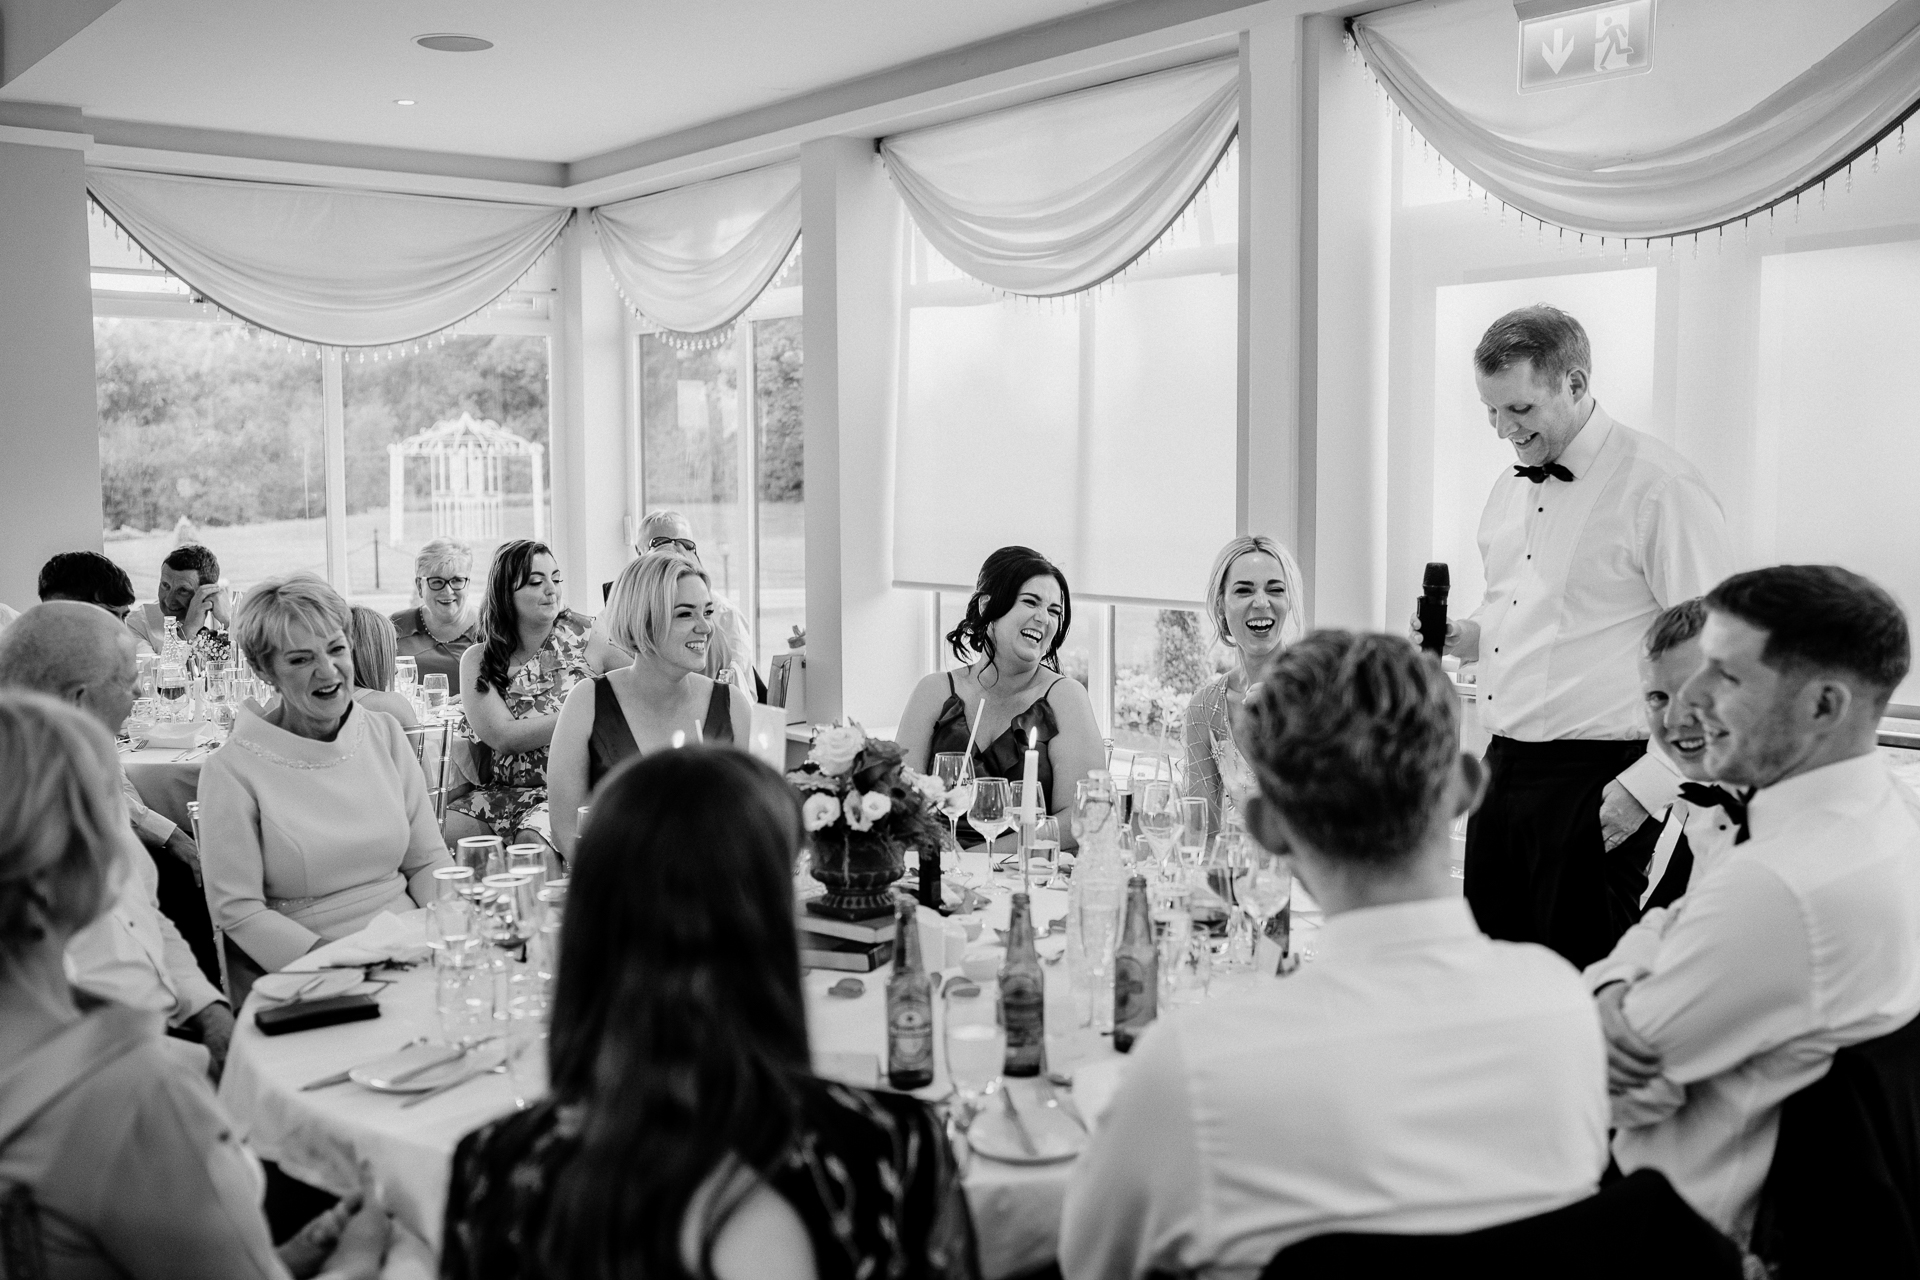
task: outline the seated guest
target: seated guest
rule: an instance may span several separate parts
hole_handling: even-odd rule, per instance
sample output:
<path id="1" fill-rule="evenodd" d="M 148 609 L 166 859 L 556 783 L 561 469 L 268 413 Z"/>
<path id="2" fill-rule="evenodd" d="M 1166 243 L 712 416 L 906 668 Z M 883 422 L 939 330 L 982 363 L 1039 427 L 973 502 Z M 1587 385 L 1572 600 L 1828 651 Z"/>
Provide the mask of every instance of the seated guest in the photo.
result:
<path id="1" fill-rule="evenodd" d="M 353 700 L 362 705 L 392 715 L 405 729 L 419 725 L 418 715 L 407 698 L 393 691 L 396 655 L 394 626 L 387 617 L 365 606 L 355 605 L 350 610 L 349 638 L 354 674 Z"/>
<path id="2" fill-rule="evenodd" d="M 907 1095 L 833 1083 L 813 1074 L 794 922 L 791 871 L 803 838 L 799 802 L 777 773 L 744 752 L 696 747 L 647 755 L 618 768 L 597 794 L 595 818 L 575 859 L 548 1044 L 550 1097 L 465 1136 L 454 1157 L 440 1264 L 444 1280 L 571 1280 L 618 1275 L 705 1275 L 727 1280 L 881 1277 L 975 1277 L 978 1271 L 967 1201 L 941 1126 L 930 1107 Z"/>
<path id="3" fill-rule="evenodd" d="M 463 653 L 459 685 L 468 726 L 483 750 L 475 751 L 483 785 L 448 802 L 446 824 L 448 838 L 493 834 L 511 842 L 537 840 L 552 844 L 545 775 L 549 746 L 563 705 L 574 684 L 604 669 L 589 652 L 591 619 L 565 607 L 560 566 L 544 543 L 520 539 L 501 546 L 493 561 L 480 614 L 481 640 Z"/>
<path id="4" fill-rule="evenodd" d="M 213 662 L 229 658 L 231 645 L 229 635 L 231 599 L 220 583 L 219 559 L 206 546 L 191 544 L 176 548 L 163 560 L 157 599 L 133 611 L 126 621 L 138 639 L 154 652 L 161 653 L 165 642 L 165 619 L 176 619 L 180 637 L 197 656 Z"/>
<path id="5" fill-rule="evenodd" d="M 937 753 L 965 751 L 972 730 L 975 775 L 1021 780 L 1030 731 L 1038 730 L 1039 778 L 1048 811 L 1057 814 L 1072 807 L 1076 782 L 1105 764 L 1104 745 L 1085 686 L 1059 674 L 1057 656 L 1071 623 L 1071 596 L 1065 574 L 1037 551 L 1012 545 L 993 552 L 984 563 L 962 619 L 946 639 L 957 661 L 969 664 L 958 670 L 930 674 L 917 684 L 902 715 L 898 738 L 908 767 L 927 773 Z M 1063 822 L 1063 845 L 1072 842 Z"/>
<path id="6" fill-rule="evenodd" d="M 1137 1043 L 1112 1105 L 1069 1178 L 1059 1256 L 1066 1280 L 1138 1277 L 1154 1271 L 1254 1277 L 1282 1245 L 1325 1232 L 1460 1232 L 1549 1211 L 1591 1194 L 1607 1162 L 1601 1030 L 1576 971 L 1546 948 L 1485 938 L 1448 872 L 1452 825 L 1477 802 L 1486 781 L 1479 760 L 1459 752 L 1457 698 L 1438 662 L 1399 637 L 1318 630 L 1273 658 L 1242 712 L 1239 739 L 1258 781 L 1242 804 L 1249 834 L 1267 849 L 1291 853 L 1294 869 L 1326 913 L 1316 961 L 1281 981 L 1164 1015 Z"/>
<path id="7" fill-rule="evenodd" d="M 1218 554 L 1206 582 L 1207 615 L 1220 642 L 1234 649 L 1234 667 L 1202 684 L 1190 701 L 1183 720 L 1186 795 L 1207 800 L 1210 832 L 1236 811 L 1231 788 L 1223 786 L 1223 776 L 1244 779 L 1245 765 L 1231 734 L 1230 709 L 1241 704 L 1269 656 L 1303 635 L 1301 572 L 1288 549 L 1263 534 L 1249 534 L 1232 539 Z"/>
<path id="8" fill-rule="evenodd" d="M 6 630 L 20 616 L 18 611 L 0 601 L 0 631 Z"/>
<path id="9" fill-rule="evenodd" d="M 758 658 L 753 638 L 740 608 L 722 592 L 710 586 L 714 609 L 712 622 L 714 634 L 709 650 L 705 675 L 737 685 L 752 699 L 755 695 L 755 670 Z M 691 522 L 678 511 L 665 510 L 653 512 L 644 519 L 635 553 L 640 556 L 660 551 L 676 551 L 704 570 Z"/>
<path id="10" fill-rule="evenodd" d="M 479 641 L 475 604 L 469 591 L 473 554 L 467 543 L 452 539 L 434 539 L 421 548 L 416 558 L 415 604 L 390 615 L 396 634 L 398 655 L 414 657 L 422 678 L 430 674 L 444 675 L 454 695 L 459 693 L 459 663 L 467 648 Z"/>
<path id="11" fill-rule="evenodd" d="M 1920 825 L 1877 748 L 1878 719 L 1911 663 L 1907 623 L 1897 603 L 1870 580 L 1834 566 L 1777 566 L 1732 576 L 1710 591 L 1699 641 L 1704 663 L 1679 692 L 1704 725 L 1704 771 L 1724 787 L 1754 788 L 1727 855 L 1705 867 L 1661 924 L 1658 944 L 1597 994 L 1608 1043 L 1615 1158 L 1622 1171 L 1653 1167 L 1702 1215 L 1743 1245 L 1749 1237 L 1758 1193 L 1770 1167 L 1781 1102 L 1824 1075 L 1835 1049 L 1888 1034 L 1920 1012 Z"/>
<path id="12" fill-rule="evenodd" d="M 704 571 L 678 554 L 655 552 L 628 564 L 615 583 L 599 623 L 617 649 L 635 655 L 632 664 L 573 686 L 554 732 L 546 773 L 553 831 L 561 848 L 572 847 L 576 812 L 604 776 L 630 757 L 672 746 L 676 733 L 684 744 L 729 743 L 743 737 L 751 723 L 752 700 L 736 686 L 703 675 L 707 648 L 715 633 L 709 579 Z"/>
<path id="13" fill-rule="evenodd" d="M 232 1032 L 234 1017 L 223 996 L 203 974 L 189 944 L 158 904 L 158 867 L 140 849 L 128 847 L 115 894 L 97 919 L 74 934 L 66 955 L 73 984 L 91 995 L 162 1015 L 170 1025 L 206 1045 L 217 1079 Z M 130 712 L 138 688 L 135 643 L 127 629 L 101 608 L 69 601 L 50 601 L 27 611 L 0 641 L 0 688 L 36 691 L 75 706 L 111 733 L 117 731 Z M 123 796 L 136 796 L 115 755 L 110 779 Z M 149 821 L 168 822 L 140 806 Z M 137 819 L 130 830 L 149 833 Z"/>
<path id="14" fill-rule="evenodd" d="M 71 601 L 95 605 L 113 614 L 116 619 L 125 622 L 136 599 L 130 579 L 124 570 L 101 553 L 90 551 L 76 551 L 55 554 L 42 568 L 38 579 L 38 597 L 42 602 L 58 600 Z"/>
<path id="15" fill-rule="evenodd" d="M 222 1280 L 274 1280 L 288 1276 L 374 1277 L 380 1274 L 389 1229 L 385 1214 L 370 1203 L 328 1212 L 276 1254 L 260 1209 L 261 1173 L 200 1073 L 165 1048 L 154 1013 L 113 1002 L 82 1001 L 69 984 L 63 962 L 77 935 L 111 907 L 116 866 L 127 854 L 112 742 L 98 722 L 41 694 L 0 692 L 0 1082 L 0 1184 L 31 1198 L 27 1215 L 9 1214 L 6 1265 L 25 1264 L 20 1276 Z"/>
<path id="16" fill-rule="evenodd" d="M 398 722 L 381 711 L 358 707 L 353 699 L 348 607 L 332 588 L 309 574 L 267 580 L 248 593 L 239 610 L 236 637 L 247 662 L 278 696 L 263 713 L 251 702 L 239 710 L 231 736 L 203 765 L 199 788 L 207 897 L 215 924 L 259 970 L 273 972 L 322 943 L 358 931 L 383 910 L 402 911 L 434 901 L 433 869 L 450 864 L 418 764 Z"/>

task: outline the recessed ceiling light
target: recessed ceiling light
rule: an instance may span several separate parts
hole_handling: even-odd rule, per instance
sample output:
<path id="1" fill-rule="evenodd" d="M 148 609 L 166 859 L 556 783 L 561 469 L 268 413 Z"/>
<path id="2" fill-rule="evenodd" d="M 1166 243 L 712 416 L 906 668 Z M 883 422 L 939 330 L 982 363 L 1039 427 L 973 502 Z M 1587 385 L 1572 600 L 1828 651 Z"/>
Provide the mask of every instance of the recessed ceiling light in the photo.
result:
<path id="1" fill-rule="evenodd" d="M 436 51 L 455 53 L 468 53 L 484 51 L 493 47 L 493 42 L 476 36 L 462 34 L 441 33 L 421 35 L 415 38 L 414 43 L 423 48 Z"/>
<path id="2" fill-rule="evenodd" d="M 394 100 L 395 104 L 400 106 L 407 107 L 415 105 L 417 100 L 402 98 Z"/>

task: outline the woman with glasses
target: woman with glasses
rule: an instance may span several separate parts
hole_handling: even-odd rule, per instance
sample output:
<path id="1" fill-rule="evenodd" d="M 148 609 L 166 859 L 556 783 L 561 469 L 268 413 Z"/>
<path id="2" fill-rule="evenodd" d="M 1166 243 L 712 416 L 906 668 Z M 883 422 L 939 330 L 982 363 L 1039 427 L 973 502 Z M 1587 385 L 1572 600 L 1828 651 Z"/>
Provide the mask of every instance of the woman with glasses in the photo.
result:
<path id="1" fill-rule="evenodd" d="M 618 1277 L 971 1280 L 980 1274 L 965 1191 L 935 1111 L 912 1095 L 835 1083 L 814 1074 L 794 917 L 791 867 L 803 840 L 799 799 L 776 772 L 742 751 L 692 747 L 643 756 L 620 767 L 604 782 L 574 864 L 548 1039 L 549 1096 L 465 1136 L 453 1158 L 440 1263 L 442 1280 L 608 1280 Z"/>
<path id="2" fill-rule="evenodd" d="M 605 669 L 589 649 L 592 619 L 565 607 L 562 572 L 550 548 L 538 541 L 516 540 L 500 546 L 491 568 L 479 620 L 480 641 L 468 648 L 462 658 L 458 685 L 469 730 L 475 741 L 474 757 L 479 786 L 448 803 L 445 829 L 449 839 L 494 834 L 511 843 L 537 839 L 551 845 L 546 774 L 550 743 L 562 708 L 574 684 Z"/>
<path id="3" fill-rule="evenodd" d="M 415 604 L 392 614 L 398 655 L 414 657 L 421 675 L 443 674 L 458 694 L 460 661 L 467 648 L 479 642 L 475 604 L 469 590 L 473 553 L 466 543 L 452 539 L 436 539 L 422 547 L 416 559 Z"/>

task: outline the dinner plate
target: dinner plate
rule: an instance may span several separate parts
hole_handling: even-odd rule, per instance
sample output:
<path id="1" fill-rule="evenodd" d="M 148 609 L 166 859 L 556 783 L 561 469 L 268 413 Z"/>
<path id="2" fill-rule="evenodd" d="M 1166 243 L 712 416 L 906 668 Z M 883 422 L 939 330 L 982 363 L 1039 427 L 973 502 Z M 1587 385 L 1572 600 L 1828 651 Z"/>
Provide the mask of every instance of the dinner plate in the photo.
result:
<path id="1" fill-rule="evenodd" d="M 1021 1118 L 1037 1152 L 1029 1153 L 1021 1141 L 1004 1109 L 1004 1102 L 996 1095 L 986 1098 L 983 1110 L 976 1116 L 967 1132 L 967 1142 L 975 1154 L 1013 1165 L 1049 1165 L 1073 1160 L 1087 1145 L 1088 1135 L 1066 1115 L 1042 1104 L 1036 1092 L 1020 1087 L 1015 1096 Z"/>
<path id="2" fill-rule="evenodd" d="M 364 970 L 357 968 L 314 972 L 284 972 L 265 975 L 255 981 L 253 990 L 266 1000 L 276 1003 L 282 1003 L 293 1000 L 318 1000 L 345 994 L 365 982 Z"/>
<path id="3" fill-rule="evenodd" d="M 405 1094 L 424 1092 L 499 1063 L 504 1057 L 496 1042 L 482 1045 L 456 1058 L 452 1047 L 440 1044 L 424 1044 L 409 1046 L 385 1057 L 355 1067 L 347 1073 L 353 1082 L 378 1092 Z M 405 1074 L 423 1067 L 416 1075 Z"/>

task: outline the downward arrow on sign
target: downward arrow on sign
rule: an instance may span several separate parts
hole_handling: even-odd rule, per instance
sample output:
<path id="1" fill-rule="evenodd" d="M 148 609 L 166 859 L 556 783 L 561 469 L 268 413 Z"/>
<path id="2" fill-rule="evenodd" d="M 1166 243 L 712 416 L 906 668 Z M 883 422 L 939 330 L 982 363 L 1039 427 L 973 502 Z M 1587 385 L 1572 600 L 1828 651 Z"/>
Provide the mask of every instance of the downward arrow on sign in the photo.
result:
<path id="1" fill-rule="evenodd" d="M 1556 76 L 1568 61 L 1574 46 L 1568 38 L 1564 28 L 1555 27 L 1553 45 L 1542 43 L 1541 48 L 1542 56 Z"/>

